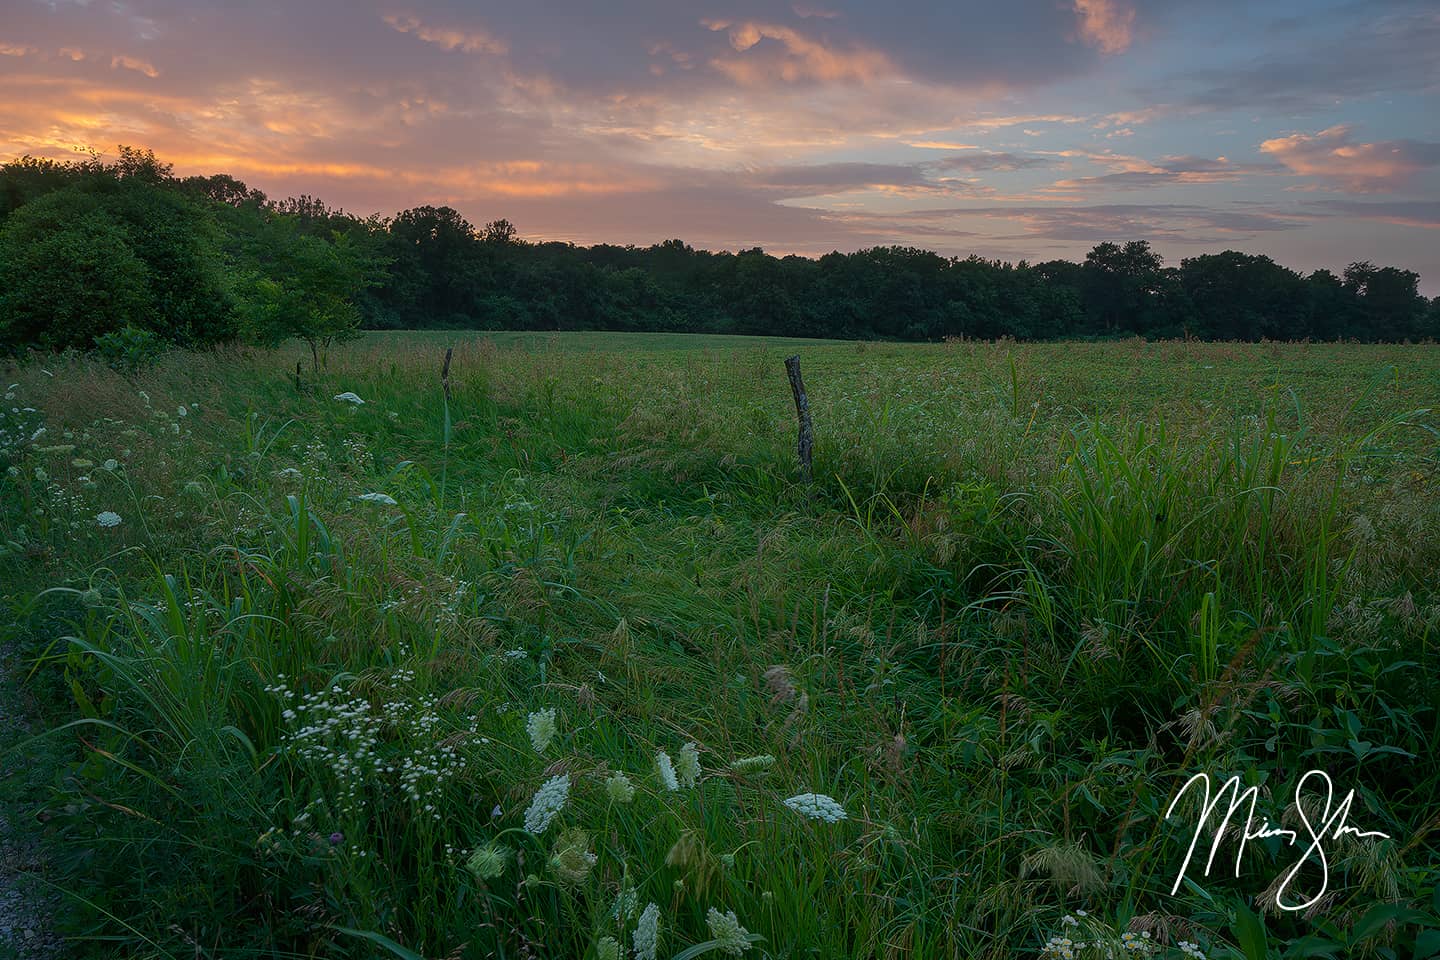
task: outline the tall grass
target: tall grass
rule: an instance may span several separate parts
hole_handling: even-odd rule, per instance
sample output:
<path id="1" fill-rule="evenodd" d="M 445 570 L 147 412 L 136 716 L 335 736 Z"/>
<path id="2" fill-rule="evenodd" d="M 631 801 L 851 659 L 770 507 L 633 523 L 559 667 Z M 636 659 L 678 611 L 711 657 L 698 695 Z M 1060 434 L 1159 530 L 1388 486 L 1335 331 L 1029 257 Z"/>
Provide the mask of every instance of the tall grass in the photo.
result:
<path id="1" fill-rule="evenodd" d="M 1212 956 L 1404 955 L 1435 938 L 1436 634 L 1435 547 L 1393 540 L 1440 529 L 1430 415 L 1438 369 L 1426 351 L 1289 347 L 1294 395 L 1278 390 L 1267 351 L 1227 346 L 994 347 L 831 347 L 806 357 L 819 439 L 813 489 L 796 485 L 780 353 L 566 354 L 459 345 L 451 400 L 438 388 L 435 350 L 388 341 L 341 350 L 315 393 L 295 394 L 285 354 L 198 358 L 127 384 L 81 362 L 18 372 L 15 390 L 74 451 L 46 453 L 27 439 L 5 449 L 4 579 L 39 677 L 62 681 L 48 737 L 67 750 L 44 814 L 55 881 L 74 895 L 65 924 L 77 952 L 199 955 L 593 957 L 631 941 L 646 904 L 658 907 L 661 957 L 721 949 L 707 911 L 735 912 L 751 956 L 1004 957 L 1041 951 L 1049 936 L 1081 930 L 1096 945 L 1144 935 L 1166 956 L 1191 940 Z M 1199 877 L 1170 897 L 1186 831 L 1163 815 L 1175 788 L 1200 769 L 1265 785 L 1264 808 L 1277 823 L 1300 770 L 1323 766 L 1392 840 L 1336 848 L 1324 913 L 1297 918 L 1263 896 L 1292 854 L 1276 843 L 1252 846 L 1241 877 Z M 536 790 L 565 776 L 567 803 L 543 830 L 524 827 Z M 834 824 L 805 818 L 783 802 L 805 792 L 835 797 L 848 815 Z M 1396 365 L 1341 397 L 1313 387 L 1338 362 L 1366 377 L 1382 362 Z M 656 764 L 695 743 L 703 771 L 671 791 Z M 556 735 L 539 751 L 526 718 L 555 709 Z M 1175 375 L 1205 365 L 1225 368 L 1203 389 Z M 607 784 L 618 771 L 635 787 L 627 801 Z M 123 514 L 120 527 L 96 526 L 101 508 Z M 327 398 L 348 389 L 367 400 L 357 407 Z"/>

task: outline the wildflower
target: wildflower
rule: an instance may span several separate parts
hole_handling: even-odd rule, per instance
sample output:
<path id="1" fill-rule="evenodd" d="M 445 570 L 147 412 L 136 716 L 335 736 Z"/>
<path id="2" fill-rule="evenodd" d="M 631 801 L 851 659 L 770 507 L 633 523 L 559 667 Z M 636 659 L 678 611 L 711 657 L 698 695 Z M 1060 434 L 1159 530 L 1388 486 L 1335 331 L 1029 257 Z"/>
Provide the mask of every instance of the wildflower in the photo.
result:
<path id="1" fill-rule="evenodd" d="M 597 960 L 619 960 L 620 948 L 619 942 L 613 937 L 607 936 L 602 938 L 596 943 L 595 954 Z"/>
<path id="2" fill-rule="evenodd" d="M 607 794 L 612 802 L 621 803 L 628 803 L 633 800 L 635 793 L 635 788 L 625 773 L 618 771 L 605 780 Z"/>
<path id="3" fill-rule="evenodd" d="M 530 713 L 527 718 L 526 728 L 533 747 L 537 754 L 543 754 L 556 733 L 556 712 L 553 707 Z"/>
<path id="4" fill-rule="evenodd" d="M 397 505 L 397 501 L 393 498 L 386 494 L 377 492 L 370 492 L 364 494 L 358 495 L 357 499 L 389 506 Z"/>
<path id="5" fill-rule="evenodd" d="M 184 417 L 188 416 L 189 411 L 183 404 L 177 408 L 177 417 Z"/>
<path id="6" fill-rule="evenodd" d="M 96 520 L 98 525 L 103 528 L 111 528 L 122 524 L 122 518 L 116 513 L 112 511 L 104 511 L 96 515 Z"/>
<path id="7" fill-rule="evenodd" d="M 552 869 L 567 883 L 576 884 L 584 882 L 597 862 L 597 855 L 589 850 L 590 840 L 588 833 L 582 829 L 572 828 L 565 832 L 557 842 L 549 862 Z"/>
<path id="8" fill-rule="evenodd" d="M 617 922 L 624 923 L 636 914 L 638 907 L 638 899 L 635 889 L 625 882 L 621 887 L 612 911 L 612 916 Z"/>
<path id="9" fill-rule="evenodd" d="M 733 956 L 739 956 L 751 946 L 748 932 L 742 927 L 733 911 L 722 913 L 712 906 L 707 912 L 706 922 L 718 950 Z"/>
<path id="10" fill-rule="evenodd" d="M 337 846 L 344 842 L 344 834 L 338 831 L 333 833 L 328 837 L 329 843 L 333 846 Z"/>
<path id="11" fill-rule="evenodd" d="M 475 849 L 467 861 L 467 867 L 479 880 L 490 880 L 499 877 L 504 871 L 511 852 L 506 846 L 490 843 Z"/>
<path id="12" fill-rule="evenodd" d="M 287 467 L 278 471 L 275 476 L 282 479 L 299 479 L 303 476 L 298 469 L 293 467 Z"/>
<path id="13" fill-rule="evenodd" d="M 641 914 L 633 935 L 633 945 L 635 960 L 655 960 L 658 946 L 658 935 L 659 907 L 651 901 L 645 908 Z"/>
<path id="14" fill-rule="evenodd" d="M 827 795 L 811 793 L 805 793 L 786 799 L 783 803 L 791 809 L 811 819 L 834 823 L 847 818 L 847 814 L 839 803 Z"/>
<path id="15" fill-rule="evenodd" d="M 333 399 L 350 403 L 354 405 L 362 405 L 366 402 L 353 392 L 346 392 L 335 395 Z"/>
<path id="16" fill-rule="evenodd" d="M 33 443 L 43 436 L 48 432 L 46 427 L 41 426 L 30 436 L 30 442 Z"/>
<path id="17" fill-rule="evenodd" d="M 507 650 L 504 655 L 506 659 L 514 661 L 517 660 L 526 659 L 528 656 L 527 652 L 521 649 L 514 649 L 510 650 Z"/>
<path id="18" fill-rule="evenodd" d="M 524 816 L 525 829 L 535 835 L 543 833 L 553 819 L 564 807 L 568 799 L 570 780 L 568 774 L 561 774 L 546 781 L 535 794 Z"/>
<path id="19" fill-rule="evenodd" d="M 750 757 L 742 758 L 732 761 L 729 766 L 732 771 L 743 773 L 754 773 L 768 771 L 776 762 L 776 758 L 772 755 L 758 755 Z"/>
<path id="20" fill-rule="evenodd" d="M 688 742 L 681 750 L 676 768 L 680 781 L 684 786 L 693 787 L 701 774 L 701 767 L 697 745 L 693 742 Z"/>
<path id="21" fill-rule="evenodd" d="M 656 762 L 657 772 L 664 787 L 670 791 L 677 791 L 679 787 L 675 769 L 671 757 L 662 750 L 657 753 Z"/>
<path id="22" fill-rule="evenodd" d="M 103 462 L 102 467 L 104 470 L 113 472 L 119 467 L 118 461 L 113 458 L 108 458 Z"/>

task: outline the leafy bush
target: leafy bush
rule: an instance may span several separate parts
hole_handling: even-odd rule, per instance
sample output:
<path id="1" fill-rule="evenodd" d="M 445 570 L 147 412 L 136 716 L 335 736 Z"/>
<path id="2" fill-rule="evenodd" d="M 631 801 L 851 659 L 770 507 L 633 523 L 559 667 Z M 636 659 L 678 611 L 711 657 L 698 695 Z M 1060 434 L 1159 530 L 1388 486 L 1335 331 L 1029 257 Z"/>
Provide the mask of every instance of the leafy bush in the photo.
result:
<path id="1" fill-rule="evenodd" d="M 5 220 L 0 237 L 0 344 L 13 349 L 30 346 L 47 349 L 90 348 L 98 338 L 130 325 L 179 344 L 197 345 L 229 339 L 235 335 L 234 312 L 221 263 L 216 229 L 203 210 L 180 195 L 143 181 L 122 182 L 99 176 L 27 203 Z"/>
<path id="2" fill-rule="evenodd" d="M 151 365 L 164 352 L 165 344 L 162 338 L 150 331 L 131 326 L 126 326 L 118 330 L 95 338 L 95 349 L 100 358 L 113 369 L 122 372 L 133 372 Z"/>

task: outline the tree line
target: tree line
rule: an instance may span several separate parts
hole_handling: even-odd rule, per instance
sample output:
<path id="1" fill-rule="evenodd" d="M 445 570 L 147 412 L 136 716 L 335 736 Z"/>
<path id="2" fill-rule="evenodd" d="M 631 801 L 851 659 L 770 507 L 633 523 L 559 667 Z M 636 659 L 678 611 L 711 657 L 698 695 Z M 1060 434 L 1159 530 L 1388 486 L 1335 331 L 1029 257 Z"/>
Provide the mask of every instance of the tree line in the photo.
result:
<path id="1" fill-rule="evenodd" d="M 674 239 L 646 247 L 523 241 L 504 218 L 477 227 L 451 207 L 420 206 L 389 217 L 360 218 L 309 196 L 276 200 L 228 175 L 178 177 L 150 151 L 123 147 L 112 163 L 96 157 L 64 162 L 26 157 L 0 166 L 0 346 L 10 349 L 98 348 L 128 360 L 168 344 L 199 345 L 240 339 L 269 344 L 296 337 L 308 343 L 317 366 L 327 345 L 363 329 L 485 329 L 667 331 L 896 340 L 1146 337 L 1157 338 L 1412 341 L 1440 336 L 1440 300 L 1421 297 L 1416 272 L 1365 262 L 1304 275 L 1260 255 L 1230 251 L 1187 258 L 1169 267 L 1145 240 L 1098 244 L 1081 263 L 1057 260 L 1033 263 L 951 257 L 907 246 L 883 246 L 815 258 L 771 256 L 758 248 L 733 253 L 701 251 Z"/>

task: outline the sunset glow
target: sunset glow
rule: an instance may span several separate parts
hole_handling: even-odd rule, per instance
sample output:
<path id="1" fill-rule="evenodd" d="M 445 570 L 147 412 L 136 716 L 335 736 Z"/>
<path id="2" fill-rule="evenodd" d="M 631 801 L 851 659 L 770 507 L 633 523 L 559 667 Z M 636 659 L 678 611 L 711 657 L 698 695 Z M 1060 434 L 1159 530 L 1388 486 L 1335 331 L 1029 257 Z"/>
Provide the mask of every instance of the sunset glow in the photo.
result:
<path id="1" fill-rule="evenodd" d="M 364 216 L 428 203 L 453 205 L 475 223 L 508 217 L 526 238 L 647 245 L 673 236 L 712 250 L 751 247 L 810 255 L 890 243 L 1011 260 L 1077 259 L 1099 241 L 1149 238 L 1169 261 L 1228 248 L 1265 254 L 1303 271 L 1365 258 L 1418 271 L 1427 295 L 1440 292 L 1440 12 L 1432 2 L 1139 3 L 1135 0 L 1020 1 L 1003 4 L 647 3 L 536 5 L 442 2 L 214 4 L 137 0 L 9 0 L 0 28 L 0 161 L 26 154 L 65 159 L 91 149 L 113 158 L 118 143 L 152 148 L 180 174 L 227 172 L 274 196 L 310 194 Z"/>

